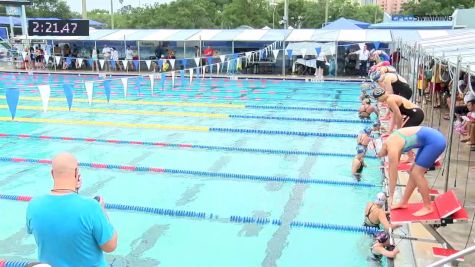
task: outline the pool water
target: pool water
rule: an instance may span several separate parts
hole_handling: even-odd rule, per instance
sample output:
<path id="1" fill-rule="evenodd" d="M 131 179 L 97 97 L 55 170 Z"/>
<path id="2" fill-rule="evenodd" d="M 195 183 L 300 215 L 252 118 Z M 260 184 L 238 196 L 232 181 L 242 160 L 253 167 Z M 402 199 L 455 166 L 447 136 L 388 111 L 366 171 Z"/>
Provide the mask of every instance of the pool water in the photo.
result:
<path id="1" fill-rule="evenodd" d="M 287 133 L 304 133 L 356 134 L 369 124 L 359 122 L 313 121 L 308 119 L 358 120 L 357 112 L 350 110 L 358 108 L 359 84 L 338 82 L 310 83 L 302 81 L 257 80 L 195 79 L 190 83 L 188 78 L 183 82 L 178 78 L 173 89 L 170 79 L 163 84 L 156 79 L 152 95 L 148 78 L 137 82 L 134 77 L 128 80 L 127 101 L 115 101 L 124 99 L 123 83 L 115 77 L 111 83 L 111 102 L 107 104 L 104 88 L 98 76 L 92 76 L 2 73 L 0 77 L 0 118 L 11 116 L 4 97 L 6 88 L 20 88 L 20 99 L 15 121 L 0 120 L 0 134 L 9 134 L 0 138 L 0 154 L 6 158 L 49 159 L 61 151 L 71 151 L 81 162 L 110 164 L 269 177 L 287 177 L 342 182 L 356 182 L 351 175 L 351 156 L 314 156 L 276 153 L 246 152 L 232 148 L 245 148 L 355 154 L 355 138 L 311 136 Z M 380 189 L 379 161 L 369 158 L 361 182 L 377 186 L 342 185 L 228 178 L 221 176 L 174 173 L 162 173 L 81 167 L 83 183 L 80 193 L 87 196 L 102 195 L 107 203 L 201 212 L 206 212 L 206 219 L 148 214 L 140 211 L 108 210 L 109 216 L 119 235 L 118 249 L 105 257 L 114 266 L 367 266 L 370 238 L 364 233 L 288 226 L 293 221 L 358 226 L 362 224 L 364 206 Z M 0 200 L 0 259 L 34 261 L 37 256 L 34 238 L 25 231 L 26 202 Z M 49 165 L 23 162 L 0 161 L 0 194 L 37 196 L 47 193 L 52 185 Z M 65 137 L 190 144 L 184 147 L 37 138 L 18 138 L 20 134 Z M 51 84 L 50 110 L 43 113 L 37 88 L 38 84 Z M 282 221 L 281 225 L 232 222 L 230 216 L 251 217 Z M 69 83 L 74 86 L 74 98 L 71 112 L 53 108 L 67 108 L 62 84 Z M 266 132 L 214 132 L 211 128 L 264 130 L 282 131 L 286 133 L 270 134 Z M 83 81 L 94 81 L 93 102 L 88 104 Z M 140 123 L 143 127 L 116 126 L 120 123 Z M 170 129 L 156 129 L 146 125 L 173 125 Z M 222 149 L 195 148 L 195 145 L 226 147 Z M 239 119 L 228 115 L 247 116 Z M 313 108 L 334 109 L 319 111 Z M 202 126 L 199 131 L 191 126 Z M 193 106 L 186 103 L 202 103 Z M 130 111 L 120 115 L 118 111 Z M 68 124 L 55 120 L 66 120 Z M 145 115 L 138 112 L 152 112 Z"/>

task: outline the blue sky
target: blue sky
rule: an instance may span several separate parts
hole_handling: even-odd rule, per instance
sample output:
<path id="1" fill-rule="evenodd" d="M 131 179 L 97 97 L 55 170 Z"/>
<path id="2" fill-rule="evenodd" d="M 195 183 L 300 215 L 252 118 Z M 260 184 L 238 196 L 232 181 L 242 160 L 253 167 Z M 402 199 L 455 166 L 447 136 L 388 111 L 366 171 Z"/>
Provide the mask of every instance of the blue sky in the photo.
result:
<path id="1" fill-rule="evenodd" d="M 96 9 L 103 9 L 110 10 L 110 0 L 86 0 L 87 9 L 89 10 Z M 123 5 L 131 5 L 134 7 L 136 7 L 140 5 L 151 4 L 159 2 L 160 3 L 168 2 L 171 0 L 123 0 Z M 82 0 L 65 0 L 71 8 L 74 11 L 81 12 L 82 8 Z M 113 0 L 114 8 L 116 10 L 121 8 L 122 6 L 119 2 L 119 0 Z"/>

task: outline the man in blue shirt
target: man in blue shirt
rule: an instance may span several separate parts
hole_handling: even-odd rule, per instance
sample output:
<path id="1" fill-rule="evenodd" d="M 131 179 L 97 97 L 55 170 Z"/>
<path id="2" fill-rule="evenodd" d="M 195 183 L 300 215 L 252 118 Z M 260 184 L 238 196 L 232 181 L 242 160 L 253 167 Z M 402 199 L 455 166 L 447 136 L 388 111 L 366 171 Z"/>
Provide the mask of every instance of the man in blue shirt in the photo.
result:
<path id="1" fill-rule="evenodd" d="M 81 184 L 81 180 L 78 167 L 78 163 L 75 157 L 68 153 L 63 153 L 56 156 L 52 161 L 52 169 L 51 173 L 55 184 L 50 194 L 33 198 L 28 205 L 26 220 L 28 234 L 34 234 L 37 245 L 39 261 L 55 267 L 106 266 L 103 252 L 113 252 L 117 245 L 117 234 L 108 219 L 102 198 L 98 202 L 93 199 L 84 197 L 77 194 Z"/>

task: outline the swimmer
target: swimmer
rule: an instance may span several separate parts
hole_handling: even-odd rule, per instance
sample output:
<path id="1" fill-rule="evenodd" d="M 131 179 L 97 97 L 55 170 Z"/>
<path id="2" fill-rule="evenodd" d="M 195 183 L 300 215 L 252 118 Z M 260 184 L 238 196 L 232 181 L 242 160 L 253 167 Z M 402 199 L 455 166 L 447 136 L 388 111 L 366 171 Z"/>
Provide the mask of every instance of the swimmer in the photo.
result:
<path id="1" fill-rule="evenodd" d="M 384 73 L 383 71 L 377 71 L 372 74 L 371 79 L 376 82 L 389 93 L 392 94 L 399 95 L 409 100 L 411 99 L 413 92 L 411 88 L 405 79 L 396 73 L 388 72 Z"/>
<path id="2" fill-rule="evenodd" d="M 368 98 L 364 98 L 361 103 L 362 103 L 359 109 L 358 114 L 359 118 L 362 119 L 370 119 L 371 113 L 376 113 L 376 110 L 374 106 L 372 105 L 371 104 L 371 100 Z"/>
<path id="3" fill-rule="evenodd" d="M 425 172 L 434 165 L 437 159 L 445 149 L 446 145 L 445 137 L 438 131 L 431 127 L 409 127 L 400 129 L 393 132 L 384 142 L 381 149 L 378 154 L 378 157 L 388 156 L 389 166 L 389 205 L 391 205 L 391 209 L 406 208 L 410 197 L 417 186 L 422 197 L 423 207 L 412 215 L 415 216 L 422 216 L 432 213 L 433 209 L 430 202 L 429 189 L 428 183 L 424 176 Z M 392 201 L 398 176 L 398 172 L 397 168 L 400 162 L 401 153 L 405 152 L 418 147 L 418 151 L 413 165 L 410 171 L 410 176 L 400 203 L 393 205 Z"/>
<path id="4" fill-rule="evenodd" d="M 374 140 L 370 136 L 373 130 L 373 127 L 367 127 L 359 133 L 357 139 L 357 144 L 360 145 L 361 145 L 367 148 L 367 147 L 371 141 L 373 141 Z"/>
<path id="5" fill-rule="evenodd" d="M 366 168 L 367 166 L 364 161 L 364 157 L 367 150 L 367 148 L 361 145 L 358 145 L 357 148 L 357 154 L 354 158 L 352 162 L 352 175 L 357 179 L 355 180 L 360 181 L 361 179 L 361 174 L 365 166 Z"/>
<path id="6" fill-rule="evenodd" d="M 393 115 L 392 118 L 392 122 L 390 127 L 389 132 L 391 132 L 395 129 L 406 127 L 418 126 L 423 122 L 424 118 L 424 113 L 422 109 L 405 98 L 397 95 L 385 93 L 387 92 L 384 89 L 379 87 L 373 91 L 373 97 L 379 101 L 387 104 L 389 108 Z M 405 116 L 405 119 L 402 118 Z"/>
<path id="7" fill-rule="evenodd" d="M 388 54 L 387 56 L 387 53 L 381 50 L 376 50 L 372 52 L 370 58 L 378 64 L 379 63 L 386 61 L 390 62 L 390 58 Z"/>
<path id="8" fill-rule="evenodd" d="M 390 238 L 389 233 L 385 232 L 381 232 L 375 235 L 375 241 L 371 248 L 371 255 L 370 260 L 372 263 L 371 267 L 372 266 L 382 266 L 382 257 L 384 256 L 390 258 L 395 258 L 396 256 L 400 251 L 396 248 L 390 244 Z"/>
<path id="9" fill-rule="evenodd" d="M 364 222 L 363 226 L 370 227 L 375 227 L 379 228 L 381 223 L 383 225 L 385 230 L 394 229 L 399 227 L 402 225 L 396 225 L 389 223 L 384 209 L 384 205 L 386 201 L 386 197 L 385 193 L 381 192 L 376 195 L 376 198 L 374 202 L 369 202 L 365 209 L 365 215 Z"/>

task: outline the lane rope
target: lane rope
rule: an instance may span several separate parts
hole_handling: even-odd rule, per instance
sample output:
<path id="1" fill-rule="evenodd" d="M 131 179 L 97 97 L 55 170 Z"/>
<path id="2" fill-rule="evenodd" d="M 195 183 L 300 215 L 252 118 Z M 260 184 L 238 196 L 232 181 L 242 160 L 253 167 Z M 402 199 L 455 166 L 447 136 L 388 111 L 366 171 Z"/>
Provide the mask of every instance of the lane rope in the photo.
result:
<path id="1" fill-rule="evenodd" d="M 279 177 L 275 176 L 255 175 L 232 173 L 226 173 L 190 170 L 178 169 L 171 169 L 159 167 L 136 166 L 130 165 L 122 165 L 92 162 L 93 163 L 85 162 L 79 162 L 78 165 L 82 167 L 86 167 L 96 169 L 110 169 L 127 171 L 132 172 L 145 172 L 156 173 L 179 174 L 198 176 L 216 177 L 229 179 L 246 180 L 264 182 L 277 182 L 303 184 L 317 184 L 338 186 L 361 187 L 371 188 L 377 186 L 373 184 L 364 182 L 346 181 L 330 180 L 307 178 Z M 0 157 L 0 162 L 26 163 L 49 165 L 51 164 L 51 160 L 47 159 L 37 159 L 13 157 Z"/>
<path id="2" fill-rule="evenodd" d="M 186 149 L 201 149 L 206 150 L 229 151 L 274 154 L 295 155 L 316 156 L 339 157 L 354 157 L 353 154 L 322 152 L 301 151 L 295 150 L 282 150 L 272 149 L 250 148 L 229 147 L 223 146 L 195 145 L 197 144 L 179 143 L 154 142 L 127 140 L 108 139 L 92 138 L 85 138 L 65 136 L 29 135 L 31 134 L 16 134 L 0 133 L 0 138 L 16 138 L 23 139 L 27 138 L 31 139 L 46 140 L 76 141 L 92 143 L 95 142 L 99 143 L 118 144 L 136 145 L 160 147 L 160 148 L 167 147 Z M 375 156 L 365 155 L 368 158 L 378 158 Z"/>

